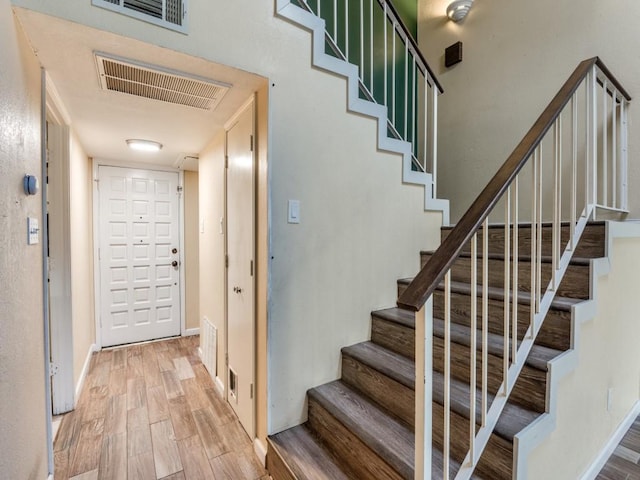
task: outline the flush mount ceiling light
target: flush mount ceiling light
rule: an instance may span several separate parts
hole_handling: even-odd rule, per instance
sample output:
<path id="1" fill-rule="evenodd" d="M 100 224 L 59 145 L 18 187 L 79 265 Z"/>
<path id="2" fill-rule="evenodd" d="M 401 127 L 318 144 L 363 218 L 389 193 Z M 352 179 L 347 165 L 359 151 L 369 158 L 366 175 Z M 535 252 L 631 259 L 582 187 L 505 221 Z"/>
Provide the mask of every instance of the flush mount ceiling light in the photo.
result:
<path id="1" fill-rule="evenodd" d="M 473 3 L 473 0 L 457 0 L 449 4 L 447 8 L 447 14 L 448 18 L 455 22 L 459 22 L 464 19 L 467 15 Z"/>
<path id="2" fill-rule="evenodd" d="M 153 152 L 157 152 L 161 150 L 163 146 L 161 143 L 149 140 L 139 139 L 127 139 L 126 142 L 129 148 L 138 151 Z"/>

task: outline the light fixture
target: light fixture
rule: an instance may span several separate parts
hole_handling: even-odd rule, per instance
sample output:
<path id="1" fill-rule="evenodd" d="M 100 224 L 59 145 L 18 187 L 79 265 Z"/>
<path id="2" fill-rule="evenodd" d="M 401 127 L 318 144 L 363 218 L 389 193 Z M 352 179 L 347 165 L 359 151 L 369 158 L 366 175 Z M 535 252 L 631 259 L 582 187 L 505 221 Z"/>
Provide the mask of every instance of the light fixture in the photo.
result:
<path id="1" fill-rule="evenodd" d="M 157 152 L 161 150 L 163 146 L 161 143 L 149 140 L 139 139 L 127 139 L 126 142 L 129 148 L 139 151 L 152 152 Z"/>
<path id="2" fill-rule="evenodd" d="M 447 8 L 447 14 L 448 18 L 455 22 L 459 22 L 464 19 L 467 15 L 473 3 L 473 0 L 456 0 L 449 4 Z"/>

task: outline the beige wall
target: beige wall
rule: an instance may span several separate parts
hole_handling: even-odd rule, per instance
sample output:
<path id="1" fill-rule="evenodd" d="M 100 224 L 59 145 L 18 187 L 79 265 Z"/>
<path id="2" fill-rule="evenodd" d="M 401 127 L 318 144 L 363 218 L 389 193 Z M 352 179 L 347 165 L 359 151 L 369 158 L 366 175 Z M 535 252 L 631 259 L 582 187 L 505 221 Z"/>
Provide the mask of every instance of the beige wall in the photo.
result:
<path id="1" fill-rule="evenodd" d="M 78 383 L 88 354 L 95 342 L 95 314 L 94 291 L 93 250 L 93 199 L 92 194 L 93 188 L 91 159 L 87 156 L 75 133 L 71 130 L 69 171 L 70 201 L 71 283 L 72 291 L 71 295 L 72 307 L 73 329 L 74 383 Z"/>
<path id="2" fill-rule="evenodd" d="M 26 242 L 27 232 L 27 216 L 38 218 L 42 227 L 41 194 L 27 197 L 23 192 L 22 180 L 25 173 L 36 174 L 42 184 L 40 160 L 40 73 L 38 64 L 14 18 L 8 0 L 0 0 L 0 111 L 0 238 L 0 273 L 1 277 L 0 302 L 0 430 L 0 471 L 4 478 L 41 480 L 47 477 L 46 411 L 45 392 L 42 281 L 42 244 L 28 246 Z"/>
<path id="3" fill-rule="evenodd" d="M 640 337 L 640 324 L 637 313 L 640 309 L 640 298 L 637 293 L 637 273 L 640 269 L 640 227 L 636 225 L 618 227 L 617 232 L 623 238 L 615 238 L 609 249 L 609 259 L 597 260 L 599 264 L 594 270 L 604 273 L 594 280 L 595 318 L 580 318 L 579 312 L 573 315 L 577 317 L 575 338 L 577 351 L 577 367 L 560 380 L 557 387 L 556 425 L 554 430 L 528 458 L 528 479 L 579 478 L 602 450 L 621 422 L 640 399 L 640 349 L 637 344 Z M 611 409 L 607 408 L 608 389 L 612 389 Z"/>
<path id="4" fill-rule="evenodd" d="M 419 3 L 419 37 L 421 47 L 446 91 L 440 98 L 439 147 L 441 161 L 439 169 L 439 194 L 451 200 L 451 221 L 459 218 L 527 131 L 580 61 L 598 55 L 634 97 L 640 90 L 640 61 L 628 48 L 638 43 L 637 20 L 640 15 L 640 3 L 621 0 L 602 1 L 594 0 L 537 1 L 513 0 L 477 1 L 462 25 L 447 21 L 444 15 L 449 0 L 424 0 Z M 640 155 L 640 138 L 637 134 L 638 111 L 632 104 L 629 114 L 630 202 L 631 218 L 640 218 L 640 195 L 634 194 L 640 182 L 640 165 L 635 159 Z M 460 40 L 464 45 L 464 60 L 449 70 L 444 67 L 444 48 Z"/>
<path id="5" fill-rule="evenodd" d="M 200 261 L 199 276 L 199 309 L 200 319 L 206 318 L 218 328 L 217 339 L 217 366 L 218 372 L 209 372 L 213 375 L 218 375 L 223 382 L 225 378 L 224 371 L 225 359 L 224 342 L 225 334 L 224 263 L 224 254 L 225 248 L 224 237 L 220 232 L 220 221 L 224 216 L 224 131 L 214 138 L 206 148 L 199 154 L 199 212 L 200 224 L 199 245 L 199 257 Z"/>
<path id="6" fill-rule="evenodd" d="M 199 185 L 198 172 L 184 171 L 184 208 L 185 212 L 184 231 L 184 235 L 185 243 L 184 247 L 185 269 L 185 309 L 186 315 L 185 324 L 187 329 L 195 329 L 200 327 L 200 320 L 199 311 L 200 307 L 199 300 L 200 295 L 199 286 L 200 279 L 199 276 Z"/>
<path id="7" fill-rule="evenodd" d="M 436 246 L 441 215 L 424 213 L 424 188 L 401 184 L 402 158 L 377 151 L 377 129 L 374 120 L 346 113 L 346 80 L 311 68 L 311 36 L 308 32 L 274 16 L 274 2 L 239 0 L 225 4 L 225 9 L 205 0 L 190 1 L 189 35 L 176 33 L 92 6 L 84 0 L 53 2 L 42 0 L 15 0 L 16 4 L 125 35 L 262 75 L 269 79 L 268 182 L 269 241 L 268 396 L 269 419 L 267 429 L 271 434 L 305 420 L 305 392 L 309 388 L 340 376 L 340 347 L 370 338 L 370 310 L 396 304 L 395 279 L 416 274 L 419 264 L 418 250 Z M 218 152 L 221 144 L 219 138 L 201 155 L 200 188 L 200 215 L 205 221 L 205 233 L 200 235 L 201 242 L 211 241 L 215 248 L 201 247 L 201 314 L 220 318 L 224 308 L 215 286 L 221 285 L 219 246 L 224 239 L 216 233 L 222 206 L 210 196 L 220 191 L 216 172 L 220 169 Z M 301 224 L 287 224 L 287 199 L 301 200 Z"/>

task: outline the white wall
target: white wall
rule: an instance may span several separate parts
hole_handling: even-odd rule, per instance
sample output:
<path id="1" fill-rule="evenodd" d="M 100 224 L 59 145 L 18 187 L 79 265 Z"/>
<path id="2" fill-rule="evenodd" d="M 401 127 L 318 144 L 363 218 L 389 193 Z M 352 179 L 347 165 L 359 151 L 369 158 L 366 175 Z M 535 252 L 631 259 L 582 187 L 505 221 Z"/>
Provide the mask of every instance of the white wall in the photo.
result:
<path id="1" fill-rule="evenodd" d="M 440 98 L 439 148 L 442 160 L 439 165 L 439 194 L 451 200 L 451 217 L 453 222 L 460 217 L 511 152 L 580 61 L 598 55 L 633 97 L 640 91 L 640 60 L 631 47 L 637 44 L 637 19 L 640 15 L 640 3 L 618 0 L 604 2 L 595 0 L 536 1 L 512 0 L 476 1 L 464 22 L 458 25 L 445 19 L 445 11 L 449 0 L 424 0 L 419 3 L 419 43 L 446 91 Z M 640 218 L 640 195 L 634 194 L 640 181 L 640 140 L 637 135 L 638 111 L 632 104 L 629 113 L 630 202 L 631 218 Z M 464 57 L 461 63 L 449 69 L 444 68 L 444 49 L 457 41 L 462 41 Z"/>
<path id="2" fill-rule="evenodd" d="M 44 0 L 15 0 L 16 4 L 163 46 L 262 75 L 269 79 L 269 137 L 270 285 L 268 331 L 269 379 L 269 432 L 278 431 L 304 420 L 305 389 L 339 377 L 340 347 L 369 338 L 370 310 L 395 305 L 395 279 L 415 274 L 419 265 L 418 250 L 438 244 L 440 214 L 424 214 L 424 188 L 401 185 L 401 157 L 377 152 L 375 121 L 346 113 L 346 81 L 311 68 L 311 34 L 274 16 L 274 3 L 239 0 L 221 5 L 203 0 L 190 1 L 189 35 L 179 34 L 94 7 L 85 0 L 51 2 Z M 219 208 L 206 203 L 206 190 L 217 191 L 219 179 L 212 183 L 204 181 L 209 155 L 212 170 L 219 171 L 216 141 L 201 156 L 200 184 L 201 218 L 205 218 L 205 235 L 217 229 L 218 215 L 207 211 Z M 201 315 L 219 315 L 220 302 L 213 294 L 205 299 L 202 292 L 215 290 L 215 283 L 205 283 L 206 265 L 223 261 L 201 247 Z M 287 199 L 301 200 L 301 225 L 286 224 Z"/>
<path id="3" fill-rule="evenodd" d="M 91 160 L 86 154 L 75 133 L 71 129 L 70 142 L 69 176 L 70 196 L 71 289 L 73 328 L 73 342 L 74 384 L 78 382 L 90 349 L 95 342 L 95 318 L 93 256 L 93 196 L 92 165 Z"/>
<path id="4" fill-rule="evenodd" d="M 27 216 L 36 217 L 42 226 L 41 195 L 25 197 L 22 186 L 24 173 L 36 174 L 42 183 L 40 160 L 40 73 L 38 64 L 14 18 L 8 0 L 0 0 L 0 112 L 0 228 L 0 397 L 0 471 L 4 478 L 21 479 L 45 479 L 47 474 L 46 418 L 43 325 L 42 274 L 42 244 L 27 246 Z"/>

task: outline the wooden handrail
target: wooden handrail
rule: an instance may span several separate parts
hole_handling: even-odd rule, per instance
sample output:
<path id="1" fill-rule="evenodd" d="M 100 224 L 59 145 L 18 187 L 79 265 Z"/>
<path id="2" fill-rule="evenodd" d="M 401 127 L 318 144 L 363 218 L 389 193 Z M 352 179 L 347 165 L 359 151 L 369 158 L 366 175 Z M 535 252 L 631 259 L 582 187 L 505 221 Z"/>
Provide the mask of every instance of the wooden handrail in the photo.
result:
<path id="1" fill-rule="evenodd" d="M 385 3 L 389 9 L 390 9 L 407 38 L 416 55 L 424 65 L 424 66 L 440 93 L 444 92 L 443 88 L 429 64 L 423 55 L 416 41 L 400 15 L 396 8 L 390 0 L 377 0 L 380 5 L 384 8 Z"/>
<path id="2" fill-rule="evenodd" d="M 597 56 L 581 62 L 511 154 L 426 264 L 399 298 L 398 307 L 414 311 L 420 310 L 448 272 L 466 244 L 478 230 L 543 139 L 583 81 L 595 65 L 627 100 L 632 99 Z"/>

